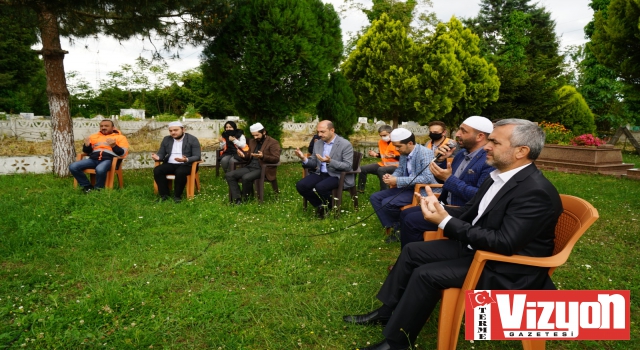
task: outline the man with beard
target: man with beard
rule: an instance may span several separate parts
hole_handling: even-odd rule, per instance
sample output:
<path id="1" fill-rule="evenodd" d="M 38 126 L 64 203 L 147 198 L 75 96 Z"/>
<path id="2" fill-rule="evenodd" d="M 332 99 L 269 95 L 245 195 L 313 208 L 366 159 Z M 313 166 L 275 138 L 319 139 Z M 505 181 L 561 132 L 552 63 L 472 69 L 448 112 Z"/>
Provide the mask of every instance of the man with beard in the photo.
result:
<path id="1" fill-rule="evenodd" d="M 107 174 L 111 167 L 113 157 L 127 157 L 129 145 L 126 138 L 121 132 L 114 128 L 114 123 L 110 120 L 102 120 L 100 123 L 100 131 L 85 138 L 82 151 L 87 154 L 89 154 L 89 158 L 77 161 L 69 165 L 69 169 L 71 173 L 83 189 L 84 193 L 88 193 L 94 190 L 100 190 L 104 188 Z M 96 175 L 95 187 L 91 185 L 84 172 L 85 169 L 95 169 Z"/>
<path id="2" fill-rule="evenodd" d="M 434 162 L 430 164 L 429 168 L 432 174 L 439 180 L 443 182 L 443 190 L 440 196 L 442 202 L 450 205 L 461 206 L 468 202 L 476 193 L 480 186 L 495 168 L 486 163 L 486 152 L 484 148 L 488 137 L 493 129 L 493 125 L 489 119 L 479 116 L 473 116 L 466 119 L 460 126 L 455 135 L 459 145 L 464 151 L 457 154 L 452 162 L 443 169 Z M 401 227 L 400 232 L 401 248 L 411 242 L 423 241 L 423 231 L 437 231 L 437 226 L 423 219 L 420 207 L 413 207 L 402 212 L 400 217 Z M 445 144 L 437 149 L 436 154 L 442 154 L 441 158 L 446 159 L 452 154 L 455 148 L 450 148 Z"/>
<path id="3" fill-rule="evenodd" d="M 429 132 L 429 141 L 425 145 L 425 147 L 431 150 L 435 153 L 440 146 L 447 145 L 450 140 L 447 136 L 447 131 L 445 122 L 440 121 L 432 121 L 428 124 Z M 441 161 L 437 162 L 438 166 L 442 167 L 446 167 L 446 158 L 440 157 Z M 441 182 L 438 178 L 439 184 Z"/>
<path id="4" fill-rule="evenodd" d="M 383 333 L 385 339 L 380 343 L 359 349 L 364 350 L 398 350 L 412 347 L 419 333 L 441 297 L 442 289 L 461 288 L 477 249 L 509 256 L 514 254 L 535 257 L 548 257 L 553 253 L 556 224 L 562 211 L 562 204 L 558 192 L 533 163 L 542 150 L 545 140 L 544 131 L 533 122 L 520 119 L 508 119 L 497 122 L 484 148 L 487 153 L 487 163 L 496 168 L 470 201 L 461 207 L 441 206 L 429 188 L 427 197 L 421 197 L 421 206 L 423 218 L 443 229 L 444 235 L 447 239 L 412 243 L 405 246 L 393 269 L 387 277 L 377 296 L 383 305 L 369 314 L 345 316 L 343 321 L 355 324 L 386 324 Z M 491 261 L 486 263 L 476 289 L 509 290 L 554 289 L 546 268 Z"/>
<path id="5" fill-rule="evenodd" d="M 309 174 L 305 177 L 296 183 L 296 189 L 308 202 L 316 208 L 316 216 L 321 219 L 325 218 L 333 189 L 338 188 L 341 174 L 344 171 L 351 171 L 353 162 L 353 147 L 349 141 L 336 134 L 334 126 L 332 122 L 328 120 L 323 120 L 318 123 L 316 129 L 320 139 L 314 143 L 313 155 L 308 157 L 299 150 L 301 149 L 296 149 L 295 153 L 301 160 L 304 168 L 309 169 Z M 355 176 L 351 174 L 345 177 L 344 187 L 347 188 L 355 186 Z"/>
<path id="6" fill-rule="evenodd" d="M 231 195 L 231 202 L 235 204 L 241 204 L 243 200 L 247 200 L 249 196 L 253 194 L 253 182 L 260 177 L 262 164 L 277 164 L 280 160 L 281 148 L 278 141 L 267 135 L 267 132 L 261 123 L 257 123 L 250 126 L 250 131 L 253 138 L 248 141 L 249 151 L 246 152 L 241 149 L 236 150 L 238 155 L 245 163 L 243 167 L 226 173 L 225 177 L 229 187 Z M 272 167 L 267 167 L 265 177 L 269 181 L 275 180 L 276 176 L 276 168 Z M 238 182 L 242 182 L 242 190 L 241 192 Z"/>
<path id="7" fill-rule="evenodd" d="M 162 141 L 158 152 L 151 155 L 153 160 L 163 162 L 162 164 L 154 168 L 154 179 L 157 185 L 160 197 L 158 201 L 162 202 L 169 199 L 169 189 L 166 175 L 175 175 L 173 200 L 177 203 L 181 202 L 181 197 L 187 182 L 187 177 L 191 172 L 192 162 L 201 160 L 201 147 L 198 139 L 194 136 L 184 132 L 184 125 L 180 122 L 172 122 L 168 124 L 169 136 L 165 136 Z"/>

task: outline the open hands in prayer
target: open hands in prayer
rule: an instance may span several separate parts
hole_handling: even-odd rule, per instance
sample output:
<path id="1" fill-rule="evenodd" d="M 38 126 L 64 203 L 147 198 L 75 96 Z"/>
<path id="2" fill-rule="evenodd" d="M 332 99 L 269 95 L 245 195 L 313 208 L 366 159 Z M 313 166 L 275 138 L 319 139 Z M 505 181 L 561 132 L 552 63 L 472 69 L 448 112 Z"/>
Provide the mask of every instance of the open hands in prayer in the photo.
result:
<path id="1" fill-rule="evenodd" d="M 451 163 L 447 162 L 447 167 L 444 169 L 440 168 L 434 161 L 429 164 L 429 168 L 433 175 L 438 179 L 445 181 L 452 175 L 452 170 Z"/>
<path id="2" fill-rule="evenodd" d="M 304 161 L 308 158 L 302 153 L 302 151 L 298 148 L 296 148 L 295 152 L 294 152 L 297 157 Z"/>
<path id="3" fill-rule="evenodd" d="M 397 184 L 397 179 L 396 177 L 389 174 L 385 174 L 383 177 L 383 182 L 388 185 L 391 186 L 396 186 Z"/>
<path id="4" fill-rule="evenodd" d="M 154 153 L 152 153 L 151 156 L 154 161 L 160 161 L 160 159 L 158 155 Z"/>
<path id="5" fill-rule="evenodd" d="M 186 161 L 187 163 L 188 159 L 187 157 L 183 155 L 182 157 L 178 157 L 174 158 L 176 161 L 185 163 Z"/>
<path id="6" fill-rule="evenodd" d="M 251 155 L 256 158 L 258 159 L 262 159 L 263 157 L 263 155 L 261 151 L 256 152 L 258 153 L 252 153 Z"/>
<path id="7" fill-rule="evenodd" d="M 328 155 L 325 157 L 321 156 L 323 155 L 317 154 L 316 155 L 317 159 L 322 162 L 329 163 L 331 159 L 329 155 Z"/>
<path id="8" fill-rule="evenodd" d="M 370 157 L 377 157 L 378 154 L 374 151 L 373 150 L 369 150 L 368 154 L 369 154 Z"/>
<path id="9" fill-rule="evenodd" d="M 444 220 L 449 214 L 439 202 L 439 201 L 433 193 L 430 187 L 426 187 L 427 196 L 423 196 L 419 193 L 414 193 L 414 196 L 418 197 L 423 215 L 424 219 L 435 224 L 438 224 Z"/>
<path id="10" fill-rule="evenodd" d="M 116 145 L 116 142 L 114 138 L 107 138 L 106 141 L 109 145 L 110 146 L 112 147 Z"/>

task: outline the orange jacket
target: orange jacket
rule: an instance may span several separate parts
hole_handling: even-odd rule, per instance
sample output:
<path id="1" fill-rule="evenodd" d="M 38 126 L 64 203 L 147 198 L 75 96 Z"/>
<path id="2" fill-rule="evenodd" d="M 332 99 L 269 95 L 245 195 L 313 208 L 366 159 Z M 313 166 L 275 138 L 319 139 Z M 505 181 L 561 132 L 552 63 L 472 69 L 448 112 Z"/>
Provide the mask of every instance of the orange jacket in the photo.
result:
<path id="1" fill-rule="evenodd" d="M 108 160 L 117 156 L 124 157 L 128 156 L 129 144 L 125 136 L 119 131 L 113 128 L 113 134 L 105 135 L 100 132 L 92 134 L 89 138 L 90 142 L 90 146 L 83 145 L 83 152 L 90 154 L 90 159 L 101 160 Z M 108 138 L 114 138 L 116 145 L 112 148 L 107 141 Z"/>
<path id="2" fill-rule="evenodd" d="M 387 142 L 380 139 L 378 143 L 379 149 L 379 153 L 381 158 L 381 162 L 378 162 L 378 165 L 383 166 L 399 166 L 399 159 L 400 155 L 399 153 L 391 142 Z"/>

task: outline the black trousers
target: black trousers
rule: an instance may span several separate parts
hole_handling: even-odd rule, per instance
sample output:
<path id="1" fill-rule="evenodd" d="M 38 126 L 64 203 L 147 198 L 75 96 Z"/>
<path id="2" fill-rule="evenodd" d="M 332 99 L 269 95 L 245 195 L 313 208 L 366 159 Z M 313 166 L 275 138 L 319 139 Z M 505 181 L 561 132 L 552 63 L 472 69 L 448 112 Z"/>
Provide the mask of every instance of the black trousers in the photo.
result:
<path id="1" fill-rule="evenodd" d="M 438 226 L 424 219 L 420 205 L 414 207 L 403 210 L 400 215 L 401 228 L 400 230 L 401 248 L 402 248 L 409 243 L 416 242 L 421 242 L 424 240 L 423 235 L 424 231 L 438 231 Z"/>
<path id="2" fill-rule="evenodd" d="M 249 167 L 244 167 L 239 169 L 228 172 L 224 175 L 228 184 L 230 190 L 232 201 L 240 198 L 246 198 L 253 195 L 253 182 L 260 177 L 261 173 L 261 168 L 254 169 Z M 241 192 L 238 182 L 240 181 L 242 184 L 242 190 Z"/>
<path id="3" fill-rule="evenodd" d="M 380 185 L 380 192 L 389 188 L 387 184 L 382 179 L 385 174 L 391 174 L 398 168 L 395 166 L 381 166 L 377 163 L 374 163 L 362 166 L 361 167 L 361 172 L 358 176 L 358 190 L 364 190 L 366 186 L 367 178 L 367 174 L 374 174 L 378 177 Z"/>
<path id="4" fill-rule="evenodd" d="M 467 248 L 465 243 L 452 240 L 437 240 L 425 242 L 417 242 L 406 245 L 380 290 L 377 297 L 382 303 L 395 310 L 383 331 L 384 336 L 390 343 L 406 347 L 414 344 L 418 334 L 428 319 L 441 297 L 441 291 L 448 288 L 461 288 L 473 259 L 474 251 Z"/>
<path id="5" fill-rule="evenodd" d="M 158 187 L 159 196 L 170 196 L 168 182 L 165 175 L 175 175 L 174 186 L 174 198 L 180 198 L 186 186 L 187 177 L 191 172 L 191 164 L 187 165 L 183 164 L 174 164 L 165 162 L 154 168 L 154 179 Z"/>

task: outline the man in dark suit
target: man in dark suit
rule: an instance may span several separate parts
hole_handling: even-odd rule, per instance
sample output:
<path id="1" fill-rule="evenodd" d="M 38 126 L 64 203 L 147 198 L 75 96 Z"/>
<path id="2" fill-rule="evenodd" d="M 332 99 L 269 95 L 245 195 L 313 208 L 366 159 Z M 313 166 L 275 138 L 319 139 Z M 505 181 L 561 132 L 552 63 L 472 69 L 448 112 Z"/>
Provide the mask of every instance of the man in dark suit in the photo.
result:
<path id="1" fill-rule="evenodd" d="M 472 200 L 462 207 L 442 207 L 429 189 L 428 196 L 420 198 L 424 219 L 442 227 L 447 240 L 410 243 L 405 247 L 377 296 L 383 306 L 367 314 L 343 317 L 346 322 L 358 324 L 383 323 L 385 340 L 375 345 L 359 349 L 379 350 L 409 349 L 439 300 L 443 289 L 462 286 L 476 250 L 483 250 L 506 255 L 514 254 L 539 257 L 550 256 L 553 252 L 555 227 L 562 210 L 560 198 L 555 188 L 533 164 L 544 146 L 545 134 L 535 123 L 518 119 L 507 119 L 496 123 L 485 147 L 488 163 L 496 168 L 482 185 Z M 497 262 L 487 262 L 476 289 L 539 289 L 552 286 L 548 274 L 549 269 Z"/>
<path id="2" fill-rule="evenodd" d="M 237 152 L 238 156 L 245 161 L 242 168 L 235 170 L 226 173 L 225 177 L 230 189 L 232 203 L 237 204 L 241 204 L 243 200 L 247 200 L 253 193 L 253 182 L 260 177 L 262 164 L 277 164 L 280 160 L 281 148 L 277 140 L 267 135 L 265 128 L 261 123 L 257 123 L 250 126 L 250 131 L 253 138 L 248 141 L 249 151 L 245 152 L 238 148 Z M 275 180 L 277 171 L 275 167 L 267 167 L 265 177 L 269 181 Z M 241 191 L 238 182 L 242 182 L 242 193 Z"/>
<path id="3" fill-rule="evenodd" d="M 166 176 L 171 174 L 175 175 L 173 200 L 177 203 L 181 202 L 182 194 L 186 185 L 187 177 L 190 174 L 192 163 L 201 159 L 201 147 L 198 139 L 194 136 L 184 132 L 184 125 L 180 122 L 171 122 L 168 127 L 170 136 L 164 136 L 157 154 L 152 154 L 152 160 L 164 162 L 162 164 L 154 168 L 154 179 L 158 187 L 160 197 L 158 201 L 164 201 L 169 199 L 169 190 Z"/>
<path id="4" fill-rule="evenodd" d="M 317 124 L 317 130 L 320 140 L 316 141 L 314 145 L 314 154 L 308 157 L 299 150 L 301 149 L 296 149 L 295 153 L 302 161 L 303 167 L 309 169 L 309 174 L 305 177 L 296 183 L 296 189 L 308 202 L 316 208 L 316 215 L 320 218 L 324 218 L 328 211 L 327 206 L 330 202 L 330 197 L 333 189 L 338 188 L 339 185 L 340 173 L 344 171 L 351 171 L 353 162 L 353 148 L 350 142 L 335 133 L 335 129 L 332 122 L 328 120 L 323 120 Z M 355 186 L 355 178 L 353 174 L 346 175 L 344 187 L 347 188 Z"/>
<path id="5" fill-rule="evenodd" d="M 486 180 L 495 168 L 486 163 L 486 153 L 484 149 L 487 139 L 493 128 L 492 122 L 487 117 L 473 116 L 466 119 L 460 126 L 455 136 L 458 143 L 464 150 L 456 155 L 451 164 L 446 163 L 446 168 L 442 168 L 434 162 L 429 165 L 429 169 L 434 176 L 443 183 L 443 190 L 439 199 L 446 204 L 460 206 L 468 202 L 476 193 L 481 184 Z M 401 228 L 400 232 L 401 248 L 409 243 L 423 241 L 423 231 L 437 231 L 437 225 L 424 220 L 419 205 L 402 211 L 400 216 Z M 446 159 L 453 153 L 454 149 L 445 144 L 439 147 L 435 152 L 441 154 L 441 159 Z"/>

